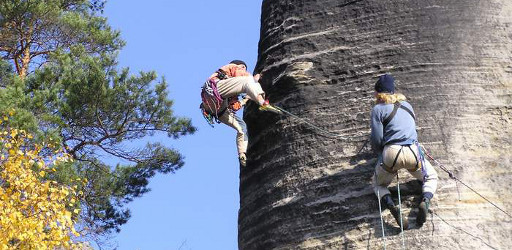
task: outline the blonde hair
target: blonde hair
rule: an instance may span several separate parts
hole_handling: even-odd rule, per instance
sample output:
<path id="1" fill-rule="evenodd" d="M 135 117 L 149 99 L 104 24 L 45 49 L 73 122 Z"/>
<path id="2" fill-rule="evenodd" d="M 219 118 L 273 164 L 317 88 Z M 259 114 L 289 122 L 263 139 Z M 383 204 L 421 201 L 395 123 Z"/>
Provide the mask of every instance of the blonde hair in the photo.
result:
<path id="1" fill-rule="evenodd" d="M 406 99 L 406 98 L 403 94 L 397 93 L 393 94 L 385 93 L 377 93 L 376 98 L 376 103 L 392 104 L 396 102 L 405 101 Z"/>

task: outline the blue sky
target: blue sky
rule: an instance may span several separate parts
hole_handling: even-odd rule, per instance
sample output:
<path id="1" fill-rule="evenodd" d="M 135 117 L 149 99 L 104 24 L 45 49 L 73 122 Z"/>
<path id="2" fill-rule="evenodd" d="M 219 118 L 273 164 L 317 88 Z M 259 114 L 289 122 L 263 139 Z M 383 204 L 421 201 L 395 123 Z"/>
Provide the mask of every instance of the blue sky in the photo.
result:
<path id="1" fill-rule="evenodd" d="M 107 3 L 104 15 L 108 17 L 111 26 L 120 30 L 123 38 L 128 43 L 119 54 L 120 67 L 129 67 L 133 74 L 142 71 L 155 70 L 159 76 L 164 76 L 169 84 L 170 98 L 174 100 L 174 110 L 177 115 L 191 118 L 198 131 L 193 135 L 174 140 L 160 137 L 151 140 L 159 141 L 179 150 L 185 157 L 185 166 L 175 174 L 158 175 L 152 179 L 149 186 L 153 190 L 128 205 L 133 215 L 128 223 L 123 226 L 121 232 L 113 237 L 110 242 L 119 249 L 149 250 L 178 249 L 184 250 L 193 249 L 224 250 L 237 249 L 237 223 L 239 204 L 239 169 L 235 141 L 235 131 L 221 123 L 212 129 L 203 118 L 198 108 L 200 101 L 200 86 L 216 69 L 234 59 L 244 60 L 251 71 L 254 67 L 257 57 L 257 46 L 259 39 L 261 0 L 242 1 L 236 0 L 189 0 L 185 1 L 151 0 L 140 1 L 130 0 L 117 1 L 111 0 Z"/>

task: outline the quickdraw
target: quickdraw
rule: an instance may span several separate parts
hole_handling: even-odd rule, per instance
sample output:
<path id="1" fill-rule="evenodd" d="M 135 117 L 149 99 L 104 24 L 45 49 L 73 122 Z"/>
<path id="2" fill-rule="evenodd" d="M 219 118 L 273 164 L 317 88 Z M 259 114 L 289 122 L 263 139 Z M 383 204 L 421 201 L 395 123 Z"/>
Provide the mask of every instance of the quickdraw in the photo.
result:
<path id="1" fill-rule="evenodd" d="M 201 103 L 199 108 L 201 109 L 202 113 L 203 116 L 208 123 L 209 125 L 213 127 L 213 124 L 217 123 L 216 122 L 216 121 L 215 117 L 206 111 L 203 105 L 203 103 Z"/>

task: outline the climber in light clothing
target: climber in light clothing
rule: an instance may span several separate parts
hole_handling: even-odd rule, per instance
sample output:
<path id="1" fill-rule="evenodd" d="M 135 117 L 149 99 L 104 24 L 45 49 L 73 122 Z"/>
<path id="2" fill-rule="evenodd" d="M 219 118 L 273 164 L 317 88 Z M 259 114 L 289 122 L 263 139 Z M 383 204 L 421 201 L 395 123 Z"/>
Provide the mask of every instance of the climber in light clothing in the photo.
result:
<path id="1" fill-rule="evenodd" d="M 372 180 L 374 190 L 384 208 L 388 208 L 400 226 L 400 213 L 399 208 L 395 205 L 387 188 L 396 176 L 399 169 L 407 169 L 411 175 L 423 182 L 422 190 L 423 192 L 423 197 L 419 207 L 419 211 L 416 220 L 416 224 L 421 227 L 425 221 L 429 206 L 437 187 L 437 182 L 438 178 L 437 173 L 428 160 L 424 158 L 418 143 L 417 136 L 414 111 L 412 107 L 406 100 L 405 96 L 395 92 L 394 78 L 388 74 L 380 76 L 375 85 L 376 97 L 376 103 L 371 112 L 371 144 L 373 149 L 378 155 L 378 159 L 374 175 Z M 404 230 L 408 227 L 407 219 L 404 215 L 402 219 Z"/>
<path id="2" fill-rule="evenodd" d="M 269 105 L 268 100 L 265 100 L 265 94 L 258 82 L 261 78 L 260 74 L 253 75 L 247 71 L 247 67 L 246 63 L 240 60 L 233 60 L 228 64 L 220 68 L 210 76 L 202 88 L 201 96 L 202 100 L 200 107 L 204 116 L 212 126 L 216 122 L 221 122 L 231 127 L 237 131 L 236 140 L 239 161 L 241 166 L 246 166 L 247 155 L 246 155 L 248 143 L 247 128 L 245 122 L 235 114 L 248 100 L 252 100 L 256 102 L 260 105 L 260 110 L 265 110 Z M 247 95 L 242 101 L 238 101 L 238 95 L 246 93 Z"/>

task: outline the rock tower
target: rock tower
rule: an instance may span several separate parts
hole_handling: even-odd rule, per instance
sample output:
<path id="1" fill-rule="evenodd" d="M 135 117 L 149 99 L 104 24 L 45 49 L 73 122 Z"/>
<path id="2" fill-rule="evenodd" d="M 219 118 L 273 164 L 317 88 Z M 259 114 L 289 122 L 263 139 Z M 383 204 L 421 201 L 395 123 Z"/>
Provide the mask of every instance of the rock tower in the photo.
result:
<path id="1" fill-rule="evenodd" d="M 389 72 L 395 77 L 398 91 L 406 96 L 415 109 L 420 142 L 453 174 L 504 210 L 512 210 L 512 0 L 263 0 L 257 72 L 263 72 L 262 84 L 271 102 L 300 117 L 282 116 L 248 107 L 244 115 L 249 127 L 250 141 L 248 166 L 240 171 L 239 249 L 384 249 L 377 200 L 371 187 L 371 177 L 374 171 L 375 155 L 367 148 L 358 153 L 369 134 L 369 118 L 374 96 L 373 87 L 378 75 Z M 414 226 L 420 194 L 419 184 L 404 171 L 399 174 L 403 208 L 412 228 L 405 231 L 403 239 L 389 212 L 384 212 L 387 249 L 400 249 L 403 243 L 407 249 L 512 249 L 512 219 L 469 189 L 451 179 L 448 174 L 436 166 L 440 179 L 438 189 L 432 204 L 433 213 L 421 229 Z M 390 187 L 396 199 L 396 180 Z"/>

